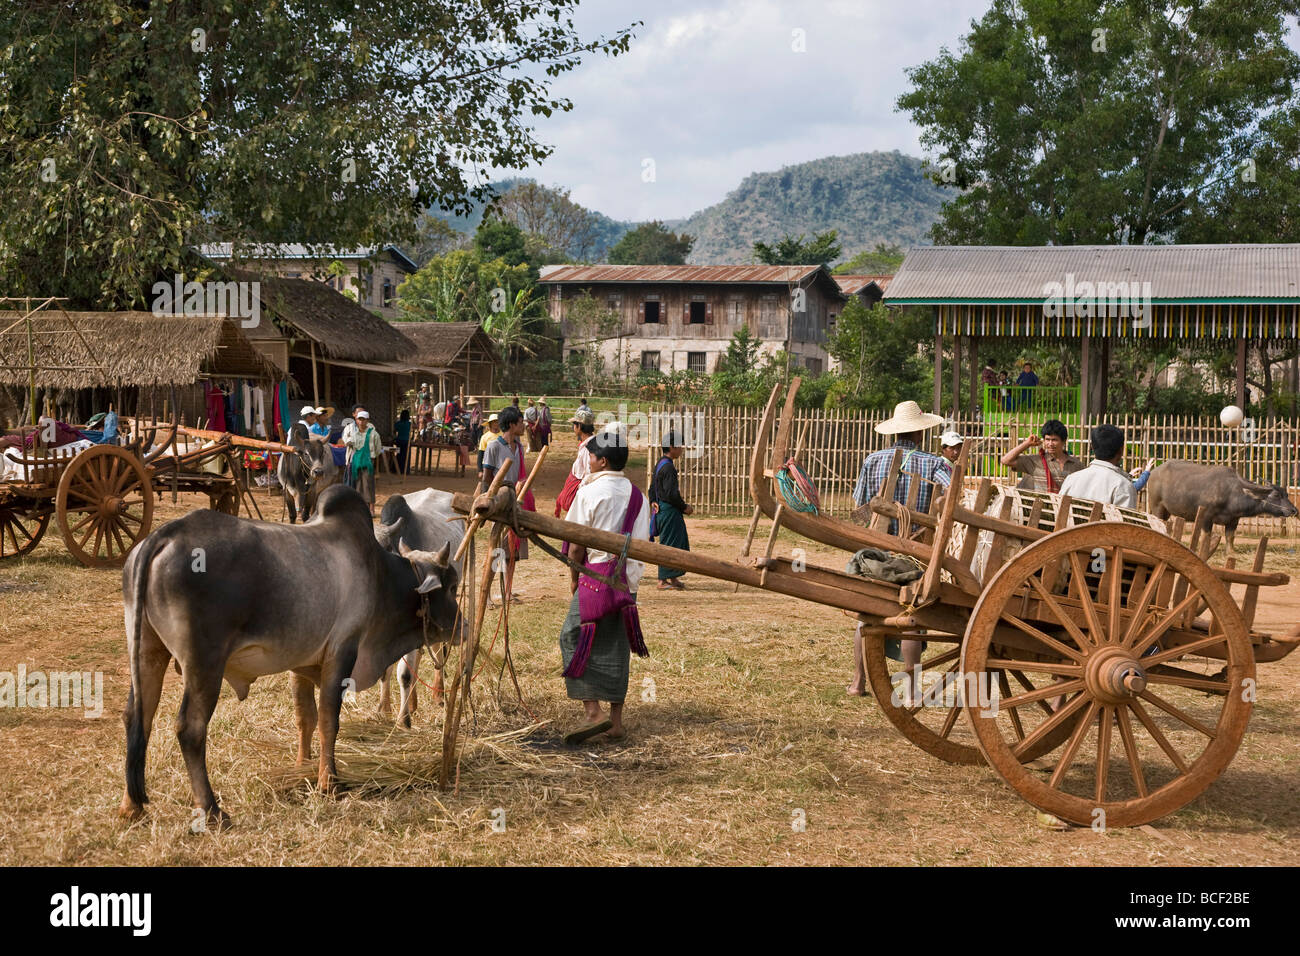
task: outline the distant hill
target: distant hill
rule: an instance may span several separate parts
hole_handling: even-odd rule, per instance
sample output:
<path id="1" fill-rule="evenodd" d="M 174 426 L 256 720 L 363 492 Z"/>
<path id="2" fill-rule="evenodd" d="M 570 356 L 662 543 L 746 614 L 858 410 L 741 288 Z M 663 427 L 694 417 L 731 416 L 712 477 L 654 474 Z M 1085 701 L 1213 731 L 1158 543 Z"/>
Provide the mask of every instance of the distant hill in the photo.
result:
<path id="1" fill-rule="evenodd" d="M 928 230 L 937 219 L 942 202 L 950 195 L 922 175 L 920 160 L 895 151 L 828 157 L 767 172 L 751 173 L 723 200 L 684 219 L 665 222 L 670 229 L 697 237 L 690 260 L 692 264 L 751 263 L 754 241 L 774 242 L 786 234 L 808 236 L 836 228 L 845 260 L 882 242 L 904 247 L 929 244 Z M 616 220 L 592 210 L 601 229 L 596 259 L 601 262 L 620 237 L 639 223 Z M 432 208 L 427 214 L 444 221 L 458 232 L 472 234 L 482 219 L 482 204 L 476 204 L 472 214 L 462 218 Z M 497 194 L 529 179 L 509 178 L 491 184 Z"/>
<path id="2" fill-rule="evenodd" d="M 902 246 L 929 244 L 928 230 L 937 219 L 942 202 L 951 195 L 923 176 L 920 160 L 894 151 L 835 156 L 749 175 L 723 201 L 668 225 L 676 232 L 684 231 L 697 237 L 690 260 L 694 264 L 749 263 L 752 259 L 752 244 L 756 241 L 772 242 L 787 234 L 814 234 L 837 228 L 845 259 L 880 242 Z"/>

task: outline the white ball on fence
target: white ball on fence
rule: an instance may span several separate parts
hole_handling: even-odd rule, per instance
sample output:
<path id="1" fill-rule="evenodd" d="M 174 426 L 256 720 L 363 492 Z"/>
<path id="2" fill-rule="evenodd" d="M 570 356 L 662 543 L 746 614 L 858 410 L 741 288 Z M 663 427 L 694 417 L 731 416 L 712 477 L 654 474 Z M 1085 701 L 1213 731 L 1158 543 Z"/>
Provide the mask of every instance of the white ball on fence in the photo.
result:
<path id="1" fill-rule="evenodd" d="M 1235 405 L 1229 405 L 1222 409 L 1220 416 L 1221 423 L 1226 427 L 1233 428 L 1240 426 L 1244 418 L 1244 413 L 1242 409 Z"/>

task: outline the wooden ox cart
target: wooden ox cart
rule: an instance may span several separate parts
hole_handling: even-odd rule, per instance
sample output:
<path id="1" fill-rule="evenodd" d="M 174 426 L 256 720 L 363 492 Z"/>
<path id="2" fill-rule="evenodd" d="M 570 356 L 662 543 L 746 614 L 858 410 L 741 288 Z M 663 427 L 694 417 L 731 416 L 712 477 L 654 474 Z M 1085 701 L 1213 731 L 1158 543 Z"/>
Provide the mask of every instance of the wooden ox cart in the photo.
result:
<path id="1" fill-rule="evenodd" d="M 212 509 L 238 515 L 242 500 L 246 509 L 253 507 L 253 498 L 242 494 L 238 457 L 232 453 L 235 446 L 296 453 L 291 446 L 168 424 L 139 429 L 128 445 L 96 445 L 68 458 L 36 442 L 36 448 L 12 459 L 17 476 L 0 482 L 0 559 L 27 554 L 36 547 L 53 519 L 57 523 L 69 553 L 88 568 L 122 567 L 129 552 L 151 529 L 155 498 L 166 491 L 207 494 Z M 183 451 L 178 446 L 178 434 L 206 441 L 207 445 Z M 225 467 L 209 467 L 220 461 Z"/>
<path id="2" fill-rule="evenodd" d="M 774 474 L 787 460 L 797 379 L 790 388 L 769 458 L 769 443 L 780 395 L 772 391 L 751 461 L 751 492 L 758 510 L 774 521 L 765 554 L 732 562 L 633 540 L 516 508 L 508 488 L 478 499 L 456 495 L 456 510 L 514 526 L 521 534 L 556 538 L 645 561 L 800 598 L 847 612 L 862 624 L 869 682 L 889 722 L 928 754 L 956 764 L 987 763 L 1031 805 L 1077 825 L 1141 825 L 1187 805 L 1222 773 L 1242 741 L 1256 695 L 1256 663 L 1278 661 L 1300 644 L 1300 627 L 1286 637 L 1269 636 L 1253 627 L 1259 588 L 1287 584 L 1287 576 L 1262 571 L 1266 541 L 1261 541 L 1248 568 L 1208 564 L 1219 538 L 1195 534 L 1185 546 L 1177 518 L 1168 528 L 1144 515 L 1049 495 L 1025 495 L 996 488 L 987 478 L 966 489 L 968 443 L 954 467 L 952 488 L 928 515 L 915 509 L 919 480 L 912 480 L 907 505 L 892 500 L 902 458 L 896 454 L 884 492 L 861 509 L 852 522 L 792 509 L 773 494 Z M 848 553 L 873 547 L 914 558 L 921 576 L 902 586 L 774 554 L 777 527 L 781 527 Z M 894 641 L 925 642 L 910 690 L 890 652 Z"/>

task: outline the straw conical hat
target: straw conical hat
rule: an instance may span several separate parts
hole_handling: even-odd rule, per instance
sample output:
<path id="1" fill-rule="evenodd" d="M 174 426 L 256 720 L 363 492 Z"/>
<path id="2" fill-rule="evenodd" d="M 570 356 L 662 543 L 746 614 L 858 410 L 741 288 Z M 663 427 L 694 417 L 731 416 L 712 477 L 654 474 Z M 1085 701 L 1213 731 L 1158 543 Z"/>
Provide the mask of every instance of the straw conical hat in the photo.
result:
<path id="1" fill-rule="evenodd" d="M 938 415 L 922 412 L 917 402 L 908 400 L 897 404 L 892 417 L 876 425 L 874 430 L 878 433 L 887 435 L 902 434 L 930 429 L 943 423 L 944 419 Z"/>

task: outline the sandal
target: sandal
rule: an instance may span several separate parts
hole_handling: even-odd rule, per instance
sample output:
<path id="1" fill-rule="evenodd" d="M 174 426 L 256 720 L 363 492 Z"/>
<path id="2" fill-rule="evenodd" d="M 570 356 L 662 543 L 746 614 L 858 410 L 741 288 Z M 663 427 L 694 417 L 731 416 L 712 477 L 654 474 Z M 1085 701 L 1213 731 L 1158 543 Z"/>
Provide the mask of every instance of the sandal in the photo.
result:
<path id="1" fill-rule="evenodd" d="M 564 735 L 562 739 L 563 743 L 570 746 L 582 743 L 591 738 L 611 729 L 613 725 L 611 719 L 605 718 L 595 723 L 586 725 Z"/>

